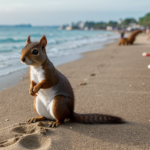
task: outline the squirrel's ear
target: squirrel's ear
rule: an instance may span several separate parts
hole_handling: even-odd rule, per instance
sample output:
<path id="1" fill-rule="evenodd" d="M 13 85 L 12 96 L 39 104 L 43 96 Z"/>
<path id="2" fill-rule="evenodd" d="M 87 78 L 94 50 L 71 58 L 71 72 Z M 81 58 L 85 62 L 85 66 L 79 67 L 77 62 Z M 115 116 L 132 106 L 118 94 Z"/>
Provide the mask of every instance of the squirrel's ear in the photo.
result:
<path id="1" fill-rule="evenodd" d="M 30 36 L 30 34 L 27 38 L 26 43 L 27 44 L 31 43 Z"/>
<path id="2" fill-rule="evenodd" d="M 47 41 L 46 36 L 42 36 L 42 37 L 39 42 L 42 46 L 43 47 L 45 47 L 47 45 Z"/>

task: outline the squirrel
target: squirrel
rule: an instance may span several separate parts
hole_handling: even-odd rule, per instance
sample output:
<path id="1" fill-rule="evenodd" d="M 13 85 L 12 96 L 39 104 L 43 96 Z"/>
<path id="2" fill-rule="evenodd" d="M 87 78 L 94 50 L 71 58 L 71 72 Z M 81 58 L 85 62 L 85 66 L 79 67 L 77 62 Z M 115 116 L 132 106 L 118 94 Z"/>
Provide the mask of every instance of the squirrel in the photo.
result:
<path id="1" fill-rule="evenodd" d="M 115 116 L 99 114 L 83 114 L 75 113 L 74 110 L 74 93 L 72 88 L 71 85 L 66 77 L 54 67 L 53 63 L 50 61 L 46 53 L 46 49 L 47 41 L 46 36 L 42 36 L 42 37 L 39 42 L 31 42 L 30 37 L 29 35 L 27 38 L 25 47 L 22 50 L 20 59 L 23 64 L 31 66 L 30 67 L 30 86 L 29 91 L 30 95 L 34 96 L 35 98 L 33 103 L 33 107 L 35 111 L 40 117 L 35 117 L 28 120 L 27 122 L 32 123 L 36 122 L 37 121 L 50 120 L 49 126 L 52 127 L 56 127 L 62 124 L 63 124 L 65 119 L 69 119 L 75 122 L 87 124 L 91 124 L 110 123 L 114 124 L 117 123 L 124 123 L 124 120 L 122 118 Z"/>
<path id="2" fill-rule="evenodd" d="M 144 32 L 141 30 L 136 30 L 127 38 L 121 38 L 118 44 L 119 45 L 132 45 L 134 42 L 136 38 L 136 37 L 138 34 Z"/>

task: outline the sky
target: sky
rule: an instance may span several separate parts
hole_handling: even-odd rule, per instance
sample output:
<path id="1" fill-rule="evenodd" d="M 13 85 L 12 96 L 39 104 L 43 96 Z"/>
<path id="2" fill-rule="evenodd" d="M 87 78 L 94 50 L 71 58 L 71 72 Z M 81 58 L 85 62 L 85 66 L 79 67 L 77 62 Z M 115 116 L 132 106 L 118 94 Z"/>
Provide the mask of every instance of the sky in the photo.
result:
<path id="1" fill-rule="evenodd" d="M 31 24 L 35 26 L 38 25 L 38 26 L 43 25 L 43 26 L 50 25 L 61 25 L 79 21 L 107 21 L 112 20 L 117 21 L 118 19 L 122 19 L 134 17 L 136 19 L 140 18 L 138 17 L 143 17 L 146 13 L 150 12 L 150 0 L 96 0 L 0 0 L 0 24 L 3 25 L 27 24 Z"/>

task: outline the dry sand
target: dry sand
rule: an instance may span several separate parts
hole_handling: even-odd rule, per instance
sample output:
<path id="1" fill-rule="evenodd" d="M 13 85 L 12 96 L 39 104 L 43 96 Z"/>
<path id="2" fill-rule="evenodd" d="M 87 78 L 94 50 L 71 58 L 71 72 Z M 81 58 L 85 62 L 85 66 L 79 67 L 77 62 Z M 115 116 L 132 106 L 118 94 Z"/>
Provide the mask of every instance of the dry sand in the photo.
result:
<path id="1" fill-rule="evenodd" d="M 131 150 L 146 149 L 150 149 L 150 74 L 150 70 L 146 68 L 150 62 L 150 58 L 142 57 L 142 52 L 150 52 L 150 42 L 146 41 L 147 36 L 143 35 L 139 35 L 136 42 L 133 46 L 117 46 L 117 42 L 107 45 L 105 49 L 89 52 L 84 54 L 84 58 L 77 61 L 73 62 L 57 67 L 70 81 L 74 90 L 76 99 L 75 106 L 75 112 L 88 113 L 92 112 L 99 113 L 116 115 L 124 118 L 127 122 L 126 124 L 116 125 L 87 125 L 68 122 L 56 128 L 51 128 L 47 127 L 48 121 L 39 122 L 31 124 L 25 123 L 26 120 L 32 117 L 38 116 L 34 111 L 32 105 L 34 98 L 30 96 L 28 91 L 29 87 L 29 80 L 28 73 L 24 75 L 24 77 L 18 85 L 2 91 L 0 93 L 0 149 L 12 150 L 37 149 L 45 150 L 50 149 L 69 149 L 76 149 L 80 150 L 84 149 L 88 150 L 99 149 L 116 150 L 127 149 Z M 86 85 L 78 86 L 82 82 L 86 82 Z M 95 76 L 91 76 L 94 72 Z"/>

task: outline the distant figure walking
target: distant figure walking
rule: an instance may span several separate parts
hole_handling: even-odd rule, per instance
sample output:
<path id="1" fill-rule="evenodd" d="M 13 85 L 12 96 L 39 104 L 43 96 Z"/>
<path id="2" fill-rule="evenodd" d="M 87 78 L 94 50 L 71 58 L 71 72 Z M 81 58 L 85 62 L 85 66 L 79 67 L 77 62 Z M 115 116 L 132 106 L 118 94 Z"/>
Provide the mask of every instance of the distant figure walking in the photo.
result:
<path id="1" fill-rule="evenodd" d="M 150 32 L 147 39 L 148 41 L 150 38 Z"/>
<path id="2" fill-rule="evenodd" d="M 149 40 L 150 38 L 150 30 L 148 29 L 146 29 L 146 34 L 148 34 L 148 36 L 147 40 Z"/>
<path id="3" fill-rule="evenodd" d="M 124 38 L 125 31 L 121 31 L 121 38 Z"/>

